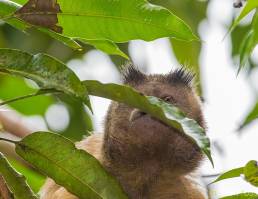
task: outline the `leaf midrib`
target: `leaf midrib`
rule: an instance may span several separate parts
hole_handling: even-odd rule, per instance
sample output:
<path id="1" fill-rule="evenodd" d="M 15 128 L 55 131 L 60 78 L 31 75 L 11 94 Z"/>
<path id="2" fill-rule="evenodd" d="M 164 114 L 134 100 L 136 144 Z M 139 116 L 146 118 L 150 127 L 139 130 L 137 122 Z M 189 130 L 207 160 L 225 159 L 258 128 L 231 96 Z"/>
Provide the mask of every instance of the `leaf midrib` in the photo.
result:
<path id="1" fill-rule="evenodd" d="M 51 159 L 39 151 L 38 151 L 31 147 L 27 145 L 22 142 L 21 142 L 17 144 L 22 148 L 23 147 L 25 147 L 30 150 L 35 152 L 41 156 L 42 157 L 46 159 L 50 162 L 52 163 L 62 170 L 66 173 L 73 177 L 75 179 L 80 183 L 85 186 L 86 186 L 90 189 L 98 196 L 103 199 L 105 199 L 97 192 L 88 184 L 79 179 L 77 176 L 75 176 L 70 172 L 61 166 L 62 165 L 55 164 L 55 161 Z"/>
<path id="2" fill-rule="evenodd" d="M 168 31 L 174 33 L 179 34 L 181 33 L 177 31 L 169 28 L 167 28 L 164 26 L 162 26 L 162 27 L 156 24 L 152 23 L 145 23 L 142 21 L 141 21 L 134 19 L 120 16 L 104 15 L 97 14 L 91 13 L 79 13 L 67 12 L 64 12 L 60 13 L 56 14 L 58 15 L 65 15 L 78 16 L 91 17 L 100 18 L 104 18 L 108 19 L 109 18 L 117 20 L 123 20 L 131 22 L 135 22 L 139 24 L 148 25 L 158 28 L 162 30 Z M 29 15 L 57 15 L 55 14 L 57 13 L 49 12 L 26 12 L 28 13 L 23 13 L 15 14 L 14 17 L 24 16 Z M 181 19 L 171 13 L 169 14 L 171 14 L 179 21 L 182 23 Z M 187 26 L 186 24 L 183 25 Z M 191 34 L 193 34 L 192 32 Z"/>
<path id="3" fill-rule="evenodd" d="M 8 68 L 3 68 L 3 70 L 1 70 L 1 66 L 3 65 L 0 65 L 0 72 L 6 73 L 9 72 L 14 74 L 18 74 L 19 76 L 19 74 L 25 77 L 25 78 L 32 79 L 32 80 L 37 79 L 37 80 L 43 82 L 47 82 L 45 81 L 41 81 L 45 79 L 43 78 L 38 75 L 30 73 L 28 73 L 24 71 L 20 71 Z M 63 92 L 65 90 L 70 92 L 71 93 L 76 95 L 76 93 L 75 93 L 70 89 L 68 88 L 70 87 L 61 86 L 61 89 L 56 89 L 59 91 Z M 54 83 L 53 86 L 54 87 L 60 88 L 60 84 Z M 32 61 L 31 59 L 30 63 Z M 65 89 L 62 89 L 63 88 Z"/>

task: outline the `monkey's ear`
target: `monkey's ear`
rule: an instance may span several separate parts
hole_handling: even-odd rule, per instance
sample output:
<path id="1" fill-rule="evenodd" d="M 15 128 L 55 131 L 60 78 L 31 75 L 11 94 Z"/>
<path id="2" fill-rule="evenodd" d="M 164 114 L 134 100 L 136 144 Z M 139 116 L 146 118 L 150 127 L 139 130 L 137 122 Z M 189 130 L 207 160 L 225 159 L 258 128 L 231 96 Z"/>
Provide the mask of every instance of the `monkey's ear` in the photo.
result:
<path id="1" fill-rule="evenodd" d="M 172 71 L 166 75 L 166 79 L 168 83 L 175 84 L 182 84 L 186 86 L 191 87 L 193 86 L 193 83 L 195 75 L 191 72 L 183 68 L 180 68 L 173 71 Z"/>
<path id="2" fill-rule="evenodd" d="M 146 75 L 144 74 L 137 68 L 131 63 L 129 63 L 125 65 L 124 68 L 121 73 L 122 73 L 123 81 L 125 84 L 129 84 L 131 83 L 136 84 L 144 82 L 146 79 Z"/>

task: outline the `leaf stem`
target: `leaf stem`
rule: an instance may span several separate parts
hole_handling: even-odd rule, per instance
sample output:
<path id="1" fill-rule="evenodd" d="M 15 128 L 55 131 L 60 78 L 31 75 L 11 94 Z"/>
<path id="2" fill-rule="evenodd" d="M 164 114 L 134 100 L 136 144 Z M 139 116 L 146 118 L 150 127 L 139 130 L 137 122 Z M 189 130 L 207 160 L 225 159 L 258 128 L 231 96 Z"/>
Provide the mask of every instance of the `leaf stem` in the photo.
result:
<path id="1" fill-rule="evenodd" d="M 39 90 L 35 93 L 30 94 L 22 96 L 8 100 L 5 101 L 0 103 L 0 107 L 1 106 L 14 102 L 25 99 L 33 97 L 42 95 L 52 93 L 56 93 L 60 92 L 54 89 L 41 89 Z"/>
<path id="2" fill-rule="evenodd" d="M 9 142 L 15 144 L 19 143 L 17 142 L 19 141 L 16 141 L 4 138 L 0 137 L 0 141 L 4 141 Z"/>

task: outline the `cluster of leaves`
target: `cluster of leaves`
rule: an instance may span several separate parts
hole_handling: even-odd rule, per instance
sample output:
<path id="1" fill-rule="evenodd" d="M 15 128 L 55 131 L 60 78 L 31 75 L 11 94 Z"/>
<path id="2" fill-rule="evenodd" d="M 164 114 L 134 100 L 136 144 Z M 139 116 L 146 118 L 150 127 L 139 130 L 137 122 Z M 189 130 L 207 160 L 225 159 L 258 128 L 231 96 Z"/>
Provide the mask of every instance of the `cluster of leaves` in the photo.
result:
<path id="1" fill-rule="evenodd" d="M 239 177 L 243 177 L 245 181 L 256 187 L 258 187 L 258 162 L 254 160 L 251 160 L 243 167 L 233 169 L 219 176 L 213 183 L 214 183 L 227 179 Z M 221 199 L 232 199 L 236 198 L 247 199 L 256 199 L 258 198 L 258 194 L 254 193 L 242 193 L 237 195 L 224 197 Z"/>
<path id="2" fill-rule="evenodd" d="M 191 30 L 183 21 L 168 10 L 162 7 L 153 5 L 143 0 L 126 1 L 120 0 L 111 2 L 104 0 L 82 0 L 75 3 L 67 0 L 47 1 L 42 0 L 35 1 L 29 0 L 22 6 L 12 1 L 0 0 L 0 18 L 17 29 L 24 31 L 34 28 L 58 40 L 75 49 L 80 49 L 81 45 L 77 41 L 87 43 L 107 53 L 119 55 L 127 59 L 129 57 L 119 49 L 116 43 L 137 39 L 148 41 L 163 37 L 175 38 L 187 41 L 198 40 Z M 0 72 L 27 78 L 36 82 L 41 89 L 32 94 L 3 102 L 1 105 L 29 97 L 50 93 L 58 97 L 66 95 L 86 105 L 91 111 L 91 107 L 88 95 L 94 95 L 118 101 L 140 109 L 151 115 L 180 130 L 188 136 L 201 148 L 211 161 L 210 150 L 210 143 L 203 130 L 194 120 L 185 117 L 184 113 L 177 108 L 164 102 L 157 98 L 143 96 L 130 87 L 112 84 L 105 85 L 95 81 L 88 81 L 80 82 L 79 78 L 64 64 L 51 56 L 42 53 L 34 55 L 17 50 L 9 49 L 0 49 Z M 94 157 L 84 151 L 77 150 L 71 141 L 59 135 L 46 132 L 39 132 L 31 134 L 18 142 L 2 139 L 15 144 L 17 154 L 43 173 L 48 176 L 80 198 L 127 198 L 120 186 L 113 177 L 106 172 Z M 10 190 L 15 198 L 37 198 L 21 176 L 13 169 L 5 158 L 1 154 L 1 173 L 5 179 Z M 87 172 L 80 171 L 87 170 Z"/>
<path id="3" fill-rule="evenodd" d="M 232 31 L 233 29 L 237 29 L 240 22 L 248 15 L 254 12 L 251 24 L 246 27 L 241 27 L 232 34 L 234 40 L 234 34 L 241 34 L 242 39 L 241 43 L 238 45 L 236 45 L 240 42 L 235 42 L 233 39 L 233 54 L 239 54 L 240 59 L 239 70 L 238 69 L 239 73 L 241 69 L 246 65 L 248 60 L 249 60 L 251 65 L 253 63 L 252 62 L 250 58 L 253 51 L 256 46 L 257 46 L 258 42 L 258 9 L 257 11 L 258 5 L 258 1 L 254 0 L 248 0 L 245 5 L 240 14 L 235 20 L 231 26 L 229 31 Z M 241 130 L 253 121 L 257 119 L 258 117 L 258 99 L 257 101 L 253 106 L 241 125 L 239 129 Z M 239 39 L 239 35 L 237 35 L 238 37 L 238 41 Z"/>

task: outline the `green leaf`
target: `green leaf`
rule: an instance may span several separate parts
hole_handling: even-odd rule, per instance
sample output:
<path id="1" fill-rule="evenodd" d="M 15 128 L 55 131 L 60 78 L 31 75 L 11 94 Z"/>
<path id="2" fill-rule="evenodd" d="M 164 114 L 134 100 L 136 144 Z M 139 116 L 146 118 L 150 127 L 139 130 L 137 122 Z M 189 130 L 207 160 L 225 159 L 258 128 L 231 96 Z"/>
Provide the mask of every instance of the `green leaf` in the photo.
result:
<path id="1" fill-rule="evenodd" d="M 240 64 L 239 71 L 240 71 L 247 61 L 251 55 L 251 54 L 253 51 L 258 42 L 258 12 L 257 10 L 253 18 L 251 30 L 247 33 L 241 44 L 240 49 Z"/>
<path id="2" fill-rule="evenodd" d="M 255 193 L 242 193 L 237 195 L 227 196 L 219 199 L 258 199 L 258 195 Z"/>
<path id="3" fill-rule="evenodd" d="M 248 114 L 245 119 L 243 123 L 240 127 L 239 130 L 241 130 L 251 123 L 252 122 L 257 119 L 258 119 L 258 101 L 253 107 L 252 109 Z"/>
<path id="4" fill-rule="evenodd" d="M 127 198 L 117 181 L 107 172 L 104 169 L 96 159 L 85 151 L 76 149 L 74 144 L 69 140 L 57 134 L 45 132 L 37 132 L 26 137 L 19 142 L 16 143 L 16 151 L 20 156 L 42 172 L 56 181 L 56 183 L 66 188 L 70 192 L 82 199 L 125 199 Z"/>
<path id="5" fill-rule="evenodd" d="M 73 38 L 67 37 L 51 30 L 43 27 L 36 27 L 24 21 L 18 19 L 12 16 L 11 18 L 11 16 L 14 12 L 21 8 L 21 6 L 10 1 L 6 0 L 0 0 L 0 19 L 2 18 L 8 23 L 14 27 L 22 31 L 26 32 L 26 30 L 33 27 L 40 31 L 61 42 L 75 50 L 81 50 L 82 48 Z M 84 42 L 95 47 L 96 48 L 108 54 L 113 55 L 118 55 L 123 57 L 127 59 L 129 59 L 127 55 L 121 51 L 117 45 L 114 42 L 105 40 L 95 40 L 97 41 L 91 40 L 84 40 Z"/>
<path id="6" fill-rule="evenodd" d="M 13 194 L 16 199 L 37 199 L 36 195 L 34 194 L 27 184 L 24 177 L 18 173 L 12 168 L 10 164 L 7 160 L 3 155 L 4 154 L 0 153 L 0 172 L 1 174 L 4 178 L 6 182 L 8 187 Z"/>
<path id="7" fill-rule="evenodd" d="M 244 173 L 243 172 L 244 167 L 240 167 L 240 168 L 233 169 L 224 173 L 221 175 L 214 181 L 211 183 L 215 183 L 219 181 L 232 178 L 238 177 L 242 176 L 240 175 Z"/>
<path id="8" fill-rule="evenodd" d="M 91 109 L 90 102 L 87 94 L 87 90 L 82 84 L 76 75 L 67 67 L 59 61 L 49 56 L 44 54 L 40 54 L 32 55 L 28 53 L 17 50 L 7 49 L 0 49 L 0 72 L 9 73 L 15 75 L 22 76 L 30 79 L 36 82 L 41 88 L 46 89 L 55 89 L 77 98 L 81 100 Z"/>
<path id="9" fill-rule="evenodd" d="M 196 121 L 193 120 L 186 117 L 179 109 L 172 105 L 164 102 L 156 97 L 147 97 L 142 95 L 131 87 L 113 84 L 103 84 L 97 81 L 89 80 L 83 82 L 89 93 L 91 95 L 107 98 L 116 101 L 120 102 L 139 109 L 159 119 L 167 124 L 176 128 L 183 132 L 193 140 L 207 156 L 211 162 L 213 164 L 210 152 L 210 142 L 208 138 L 205 134 L 204 129 L 199 126 Z"/>
<path id="10" fill-rule="evenodd" d="M 240 65 L 238 70 L 240 71 L 246 63 L 248 60 L 256 44 L 255 45 L 254 36 L 254 31 L 251 29 L 246 35 L 243 39 L 243 40 L 240 46 Z"/>
<path id="11" fill-rule="evenodd" d="M 135 39 L 140 39 L 148 41 L 163 37 L 170 37 L 189 41 L 198 39 L 192 32 L 190 28 L 180 19 L 168 10 L 162 7 L 151 4 L 144 0 L 114 0 L 110 1 L 102 0 L 77 0 L 76 2 L 64 0 L 53 0 L 49 1 L 41 0 L 36 1 L 30 0 L 24 6 L 15 13 L 15 16 L 31 24 L 47 28 L 59 33 L 65 36 L 73 38 L 79 38 L 89 40 L 107 40 L 115 42 L 126 42 Z"/>
<path id="12" fill-rule="evenodd" d="M 250 160 L 252 161 L 249 161 L 246 165 L 243 170 L 243 172 L 245 176 L 245 180 L 254 186 L 258 187 L 258 162 L 254 160 Z"/>
<path id="13" fill-rule="evenodd" d="M 113 55 L 118 55 L 125 58 L 125 59 L 129 60 L 129 57 L 123 52 L 119 49 L 119 48 L 114 42 L 106 40 L 90 40 L 80 39 L 80 41 L 82 41 L 84 43 L 91 45 L 100 50 L 108 54 Z"/>

